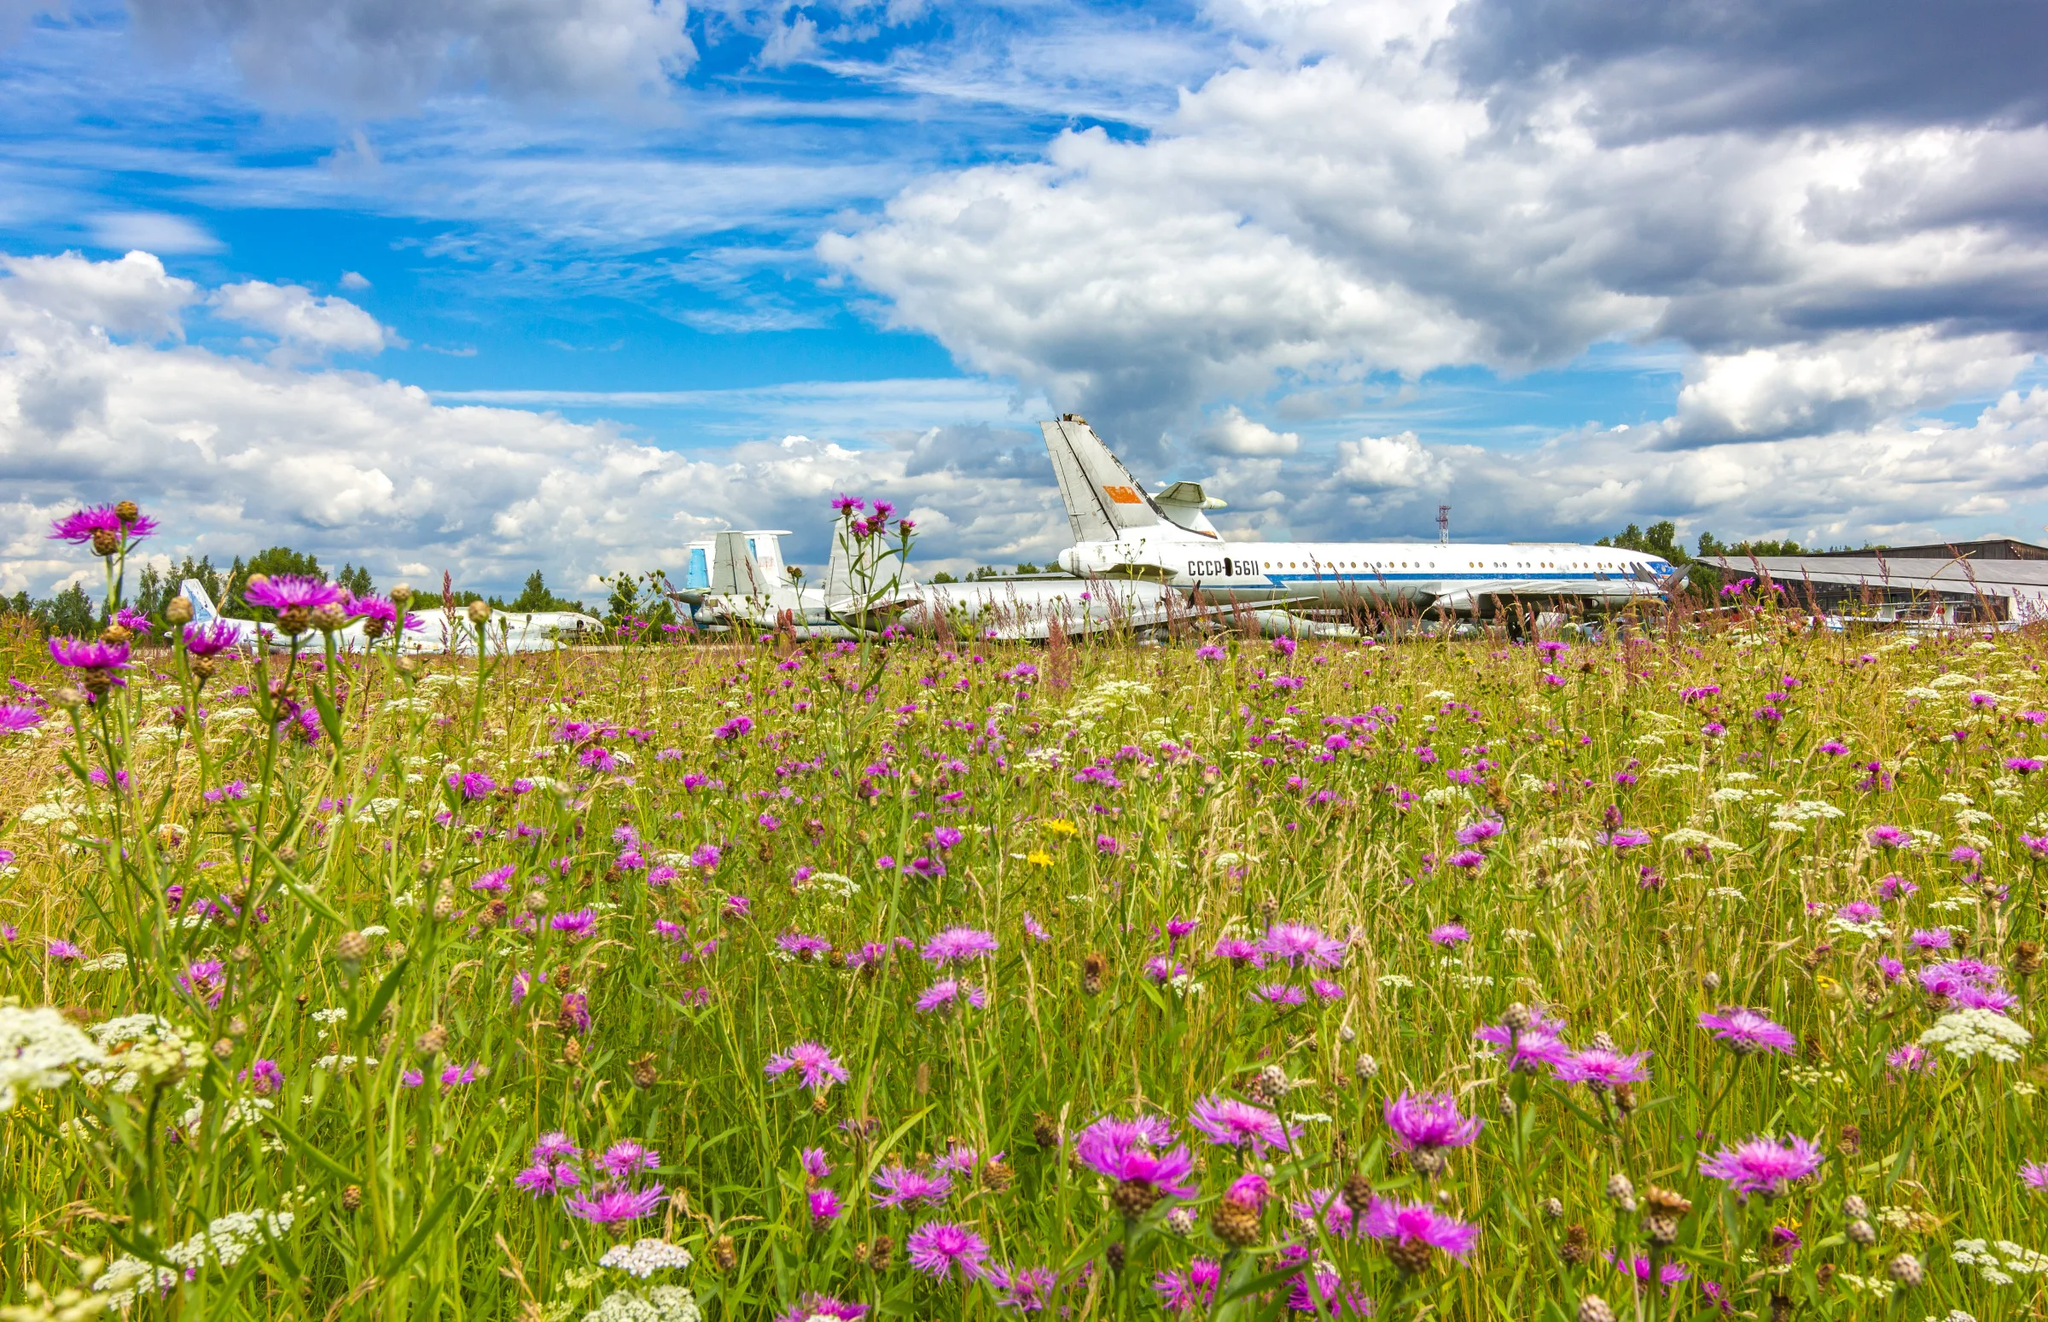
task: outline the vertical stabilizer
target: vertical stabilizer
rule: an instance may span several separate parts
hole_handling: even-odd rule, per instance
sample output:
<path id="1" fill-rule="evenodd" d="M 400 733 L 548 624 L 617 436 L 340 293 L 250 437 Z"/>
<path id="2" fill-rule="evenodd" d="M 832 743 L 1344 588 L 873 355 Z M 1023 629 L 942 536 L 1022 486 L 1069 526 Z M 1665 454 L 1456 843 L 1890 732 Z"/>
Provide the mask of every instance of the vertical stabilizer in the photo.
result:
<path id="1" fill-rule="evenodd" d="M 746 535 L 738 530 L 717 533 L 713 539 L 708 591 L 714 594 L 744 597 L 763 596 L 768 594 L 774 586 L 763 571 L 749 547 Z"/>
<path id="2" fill-rule="evenodd" d="M 827 536 L 831 550 L 822 587 L 824 601 L 828 608 L 840 602 L 850 599 L 853 594 L 853 586 L 850 569 L 848 540 L 851 536 L 842 522 L 834 521 Z"/>
<path id="3" fill-rule="evenodd" d="M 1116 541 L 1136 532 L 1186 534 L 1180 524 L 1168 519 L 1122 462 L 1114 455 L 1082 417 L 1068 413 L 1057 420 L 1041 423 L 1076 542 Z"/>
<path id="4" fill-rule="evenodd" d="M 203 585 L 194 579 L 185 579 L 181 586 L 181 591 L 190 603 L 192 608 L 192 622 L 203 625 L 211 623 L 221 618 L 212 600 Z"/>

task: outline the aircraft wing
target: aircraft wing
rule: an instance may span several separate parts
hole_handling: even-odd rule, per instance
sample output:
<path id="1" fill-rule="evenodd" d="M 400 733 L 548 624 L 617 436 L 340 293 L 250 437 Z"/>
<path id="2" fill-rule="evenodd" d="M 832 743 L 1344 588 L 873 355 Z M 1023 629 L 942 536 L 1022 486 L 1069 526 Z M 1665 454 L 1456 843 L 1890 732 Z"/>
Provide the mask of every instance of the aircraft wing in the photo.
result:
<path id="1" fill-rule="evenodd" d="M 1567 598 L 1589 601 L 1616 601 L 1659 596 L 1663 590 L 1653 579 L 1646 582 L 1620 573 L 1604 578 L 1519 578 L 1463 583 L 1435 597 L 1430 606 L 1432 610 L 1464 613 L 1476 611 L 1485 598 L 1528 601 Z"/>

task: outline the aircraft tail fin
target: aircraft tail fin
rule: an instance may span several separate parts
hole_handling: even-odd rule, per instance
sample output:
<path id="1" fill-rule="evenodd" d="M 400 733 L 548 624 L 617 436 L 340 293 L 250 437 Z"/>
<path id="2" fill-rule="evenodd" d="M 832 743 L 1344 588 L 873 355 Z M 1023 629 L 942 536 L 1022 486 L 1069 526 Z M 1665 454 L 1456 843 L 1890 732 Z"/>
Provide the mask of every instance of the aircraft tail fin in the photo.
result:
<path id="1" fill-rule="evenodd" d="M 768 595 L 774 586 L 763 571 L 743 532 L 727 531 L 714 535 L 709 576 L 708 591 L 713 594 L 747 597 Z"/>
<path id="2" fill-rule="evenodd" d="M 1056 420 L 1040 422 L 1076 542 L 1117 541 L 1127 533 L 1139 531 L 1191 536 L 1190 532 L 1166 514 L 1086 421 L 1075 414 L 1065 414 Z"/>
<path id="3" fill-rule="evenodd" d="M 201 583 L 193 579 L 185 579 L 181 585 L 181 592 L 192 605 L 192 622 L 203 625 L 212 623 L 221 617 L 209 594 Z"/>
<path id="4" fill-rule="evenodd" d="M 824 599 L 828 606 L 852 597 L 853 588 L 847 539 L 850 535 L 842 522 L 834 521 L 828 534 L 830 553 L 822 588 Z"/>

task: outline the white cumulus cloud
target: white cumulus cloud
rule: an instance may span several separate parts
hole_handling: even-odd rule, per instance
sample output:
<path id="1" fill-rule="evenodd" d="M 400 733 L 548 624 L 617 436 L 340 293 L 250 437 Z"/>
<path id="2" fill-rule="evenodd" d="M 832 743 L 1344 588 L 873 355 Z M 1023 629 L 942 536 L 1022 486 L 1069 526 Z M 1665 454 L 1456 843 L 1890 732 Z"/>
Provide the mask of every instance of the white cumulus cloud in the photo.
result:
<path id="1" fill-rule="evenodd" d="M 332 351 L 377 354 L 396 338 L 358 305 L 338 296 L 318 296 L 302 286 L 249 281 L 219 287 L 207 300 L 218 316 L 274 335 L 292 349 L 322 353 Z"/>
<path id="2" fill-rule="evenodd" d="M 1298 433 L 1290 432 L 1281 433 L 1245 415 L 1239 407 L 1229 406 L 1199 434 L 1198 439 L 1204 448 L 1219 454 L 1252 457 L 1292 455 L 1300 449 L 1301 439 Z"/>

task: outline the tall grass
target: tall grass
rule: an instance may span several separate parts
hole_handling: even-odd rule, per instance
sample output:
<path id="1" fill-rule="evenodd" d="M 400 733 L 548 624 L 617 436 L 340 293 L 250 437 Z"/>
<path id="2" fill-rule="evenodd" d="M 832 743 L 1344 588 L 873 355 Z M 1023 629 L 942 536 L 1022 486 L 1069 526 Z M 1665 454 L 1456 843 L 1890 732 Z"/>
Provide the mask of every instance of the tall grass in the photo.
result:
<path id="1" fill-rule="evenodd" d="M 0 1118 L 0 1279 L 25 1318 L 104 1306 L 188 1318 L 501 1317 L 995 1317 L 1042 1299 L 1069 1318 L 1284 1315 L 1481 1318 L 2038 1316 L 2038 1204 L 2021 1167 L 2048 1156 L 2030 1044 L 2012 1062 L 1912 1046 L 1964 998 L 2010 989 L 2017 1042 L 2032 1019 L 2044 812 L 2039 638 L 1803 639 L 1761 617 L 1740 629 L 1611 644 L 1109 645 L 673 646 L 492 661 L 224 660 L 203 686 L 182 649 L 150 654 L 97 704 L 63 706 L 60 674 L 16 656 L 17 678 L 50 701 L 41 726 L 4 740 L 0 978 L 18 1099 Z M 1192 1196 L 1133 1197 L 1076 1143 L 1103 1117 L 1164 1116 L 1196 1159 Z M 1553 1020 L 1570 1051 L 1648 1052 L 1648 1080 L 1605 1089 L 1507 1065 L 1474 1030 Z M 1818 1172 L 1745 1197 L 1701 1161 L 1758 1135 L 1819 1144 Z M 1403 1093 L 1449 1094 L 1486 1127 L 1471 1144 L 1404 1155 L 1383 1113 Z M 1213 1145 L 1187 1118 L 1210 1097 L 1247 1101 L 1293 1136 L 1266 1149 Z M 1367 1199 L 1478 1227 L 1469 1254 L 1363 1233 Z M 919 1271 L 907 1248 L 934 1221 L 966 1227 L 989 1251 L 970 1278 Z M 1793 1052 L 1733 1053 L 1697 1019 L 1752 1006 L 1797 1036 Z M 514 1182 L 552 1132 L 576 1147 L 574 1193 L 529 1192 Z M 815 1090 L 767 1066 L 799 1041 L 820 1044 L 848 1075 Z M 876 1176 L 897 1165 L 951 1182 L 918 1208 L 878 1207 Z M 955 926 L 992 933 L 995 951 L 936 968 L 922 952 Z M 645 1215 L 601 1225 L 570 1210 L 605 1187 L 644 1194 Z M 599 1260 L 646 1238 L 687 1251 L 644 1280 Z M 1941 998 L 1920 971 L 1966 958 L 2000 967 Z M 1330 958 L 1289 962 L 1275 924 L 1318 928 Z M 943 977 L 985 992 L 984 1006 L 913 1007 Z M 629 1140 L 659 1155 L 608 1176 L 596 1159 Z M 1686 1202 L 1665 1244 L 1645 1219 Z M 23 1079 L 30 1046 L 61 1062 Z"/>

